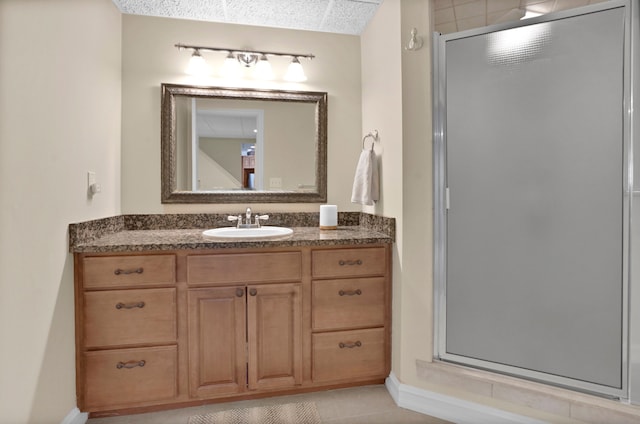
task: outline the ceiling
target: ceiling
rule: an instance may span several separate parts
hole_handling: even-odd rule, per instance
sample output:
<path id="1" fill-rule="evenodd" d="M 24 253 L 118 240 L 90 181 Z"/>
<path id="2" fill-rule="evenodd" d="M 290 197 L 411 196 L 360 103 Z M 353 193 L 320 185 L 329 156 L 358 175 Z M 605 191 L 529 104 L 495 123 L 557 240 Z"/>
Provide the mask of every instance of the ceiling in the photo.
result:
<path id="1" fill-rule="evenodd" d="M 112 0 L 122 13 L 127 14 L 189 19 L 225 23 L 230 23 L 346 34 L 355 35 L 361 34 L 383 0 Z"/>
<path id="2" fill-rule="evenodd" d="M 225 23 L 230 23 L 355 35 L 361 34 L 383 0 L 112 0 L 122 13 L 128 14 L 198 20 Z M 433 2 L 435 31 L 445 34 L 499 23 L 519 20 L 526 11 L 544 14 L 602 2 L 607 0 L 422 0 Z"/>
<path id="3" fill-rule="evenodd" d="M 216 112 L 216 110 L 208 110 L 198 110 L 196 117 L 196 126 L 199 137 L 237 139 L 256 139 L 257 127 L 257 113 L 248 111 L 243 113 L 239 112 L 234 113 Z"/>
<path id="4" fill-rule="evenodd" d="M 476 28 L 499 23 L 519 20 L 526 11 L 544 14 L 603 2 L 609 0 L 432 0 L 434 8 L 434 17 L 435 31 L 445 34 Z"/>

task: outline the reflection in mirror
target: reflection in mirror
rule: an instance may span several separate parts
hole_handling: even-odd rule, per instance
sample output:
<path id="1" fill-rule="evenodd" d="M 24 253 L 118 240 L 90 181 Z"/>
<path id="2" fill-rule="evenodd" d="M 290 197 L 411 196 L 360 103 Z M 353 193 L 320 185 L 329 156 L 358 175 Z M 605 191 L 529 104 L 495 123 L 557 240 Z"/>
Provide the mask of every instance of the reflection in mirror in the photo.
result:
<path id="1" fill-rule="evenodd" d="M 162 203 L 326 202 L 326 160 L 327 94 L 322 92 L 309 92 L 196 87 L 182 85 L 162 84 Z"/>

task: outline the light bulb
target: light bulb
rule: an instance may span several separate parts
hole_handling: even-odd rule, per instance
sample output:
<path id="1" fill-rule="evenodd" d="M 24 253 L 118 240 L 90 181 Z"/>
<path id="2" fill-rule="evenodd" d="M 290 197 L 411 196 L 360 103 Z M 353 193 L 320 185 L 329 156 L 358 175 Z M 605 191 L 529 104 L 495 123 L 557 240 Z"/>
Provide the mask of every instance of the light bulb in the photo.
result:
<path id="1" fill-rule="evenodd" d="M 289 66 L 284 78 L 285 80 L 293 82 L 302 82 L 308 80 L 305 74 L 302 66 L 299 61 L 297 57 L 294 57 L 292 61 Z"/>
<path id="2" fill-rule="evenodd" d="M 240 64 L 237 60 L 235 56 L 230 52 L 229 52 L 224 62 L 221 70 L 221 74 L 225 77 L 230 78 L 238 78 L 240 75 Z"/>
<path id="3" fill-rule="evenodd" d="M 197 76 L 202 76 L 209 75 L 210 71 L 209 67 L 204 59 L 200 54 L 199 50 L 194 50 L 189 62 L 186 72 L 187 74 Z"/>
<path id="4" fill-rule="evenodd" d="M 266 80 L 270 80 L 274 78 L 274 75 L 272 70 L 271 65 L 266 56 L 266 55 L 262 54 L 255 67 L 254 76 L 259 79 Z"/>

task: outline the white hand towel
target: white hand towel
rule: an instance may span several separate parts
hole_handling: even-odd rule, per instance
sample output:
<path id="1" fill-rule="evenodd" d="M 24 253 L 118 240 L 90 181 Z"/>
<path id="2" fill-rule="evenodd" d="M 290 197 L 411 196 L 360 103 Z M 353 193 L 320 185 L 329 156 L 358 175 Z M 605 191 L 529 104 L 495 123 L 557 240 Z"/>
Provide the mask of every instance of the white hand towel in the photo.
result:
<path id="1" fill-rule="evenodd" d="M 351 202 L 366 205 L 373 205 L 375 201 L 379 201 L 379 179 L 377 161 L 375 153 L 372 148 L 371 150 L 364 149 L 361 154 L 357 166 L 353 185 Z"/>

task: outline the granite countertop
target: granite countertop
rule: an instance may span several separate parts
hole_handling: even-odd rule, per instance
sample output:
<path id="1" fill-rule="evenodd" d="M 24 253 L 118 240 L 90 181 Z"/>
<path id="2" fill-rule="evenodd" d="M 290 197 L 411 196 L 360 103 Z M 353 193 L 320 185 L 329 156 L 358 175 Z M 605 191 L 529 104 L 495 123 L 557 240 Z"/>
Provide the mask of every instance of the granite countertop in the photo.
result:
<path id="1" fill-rule="evenodd" d="M 278 214 L 278 223 L 269 223 L 273 225 L 286 226 L 293 229 L 293 234 L 281 237 L 272 237 L 261 239 L 222 239 L 207 237 L 202 234 L 205 229 L 228 226 L 228 222 L 220 225 L 227 216 L 207 215 L 205 219 L 199 219 L 194 224 L 194 219 L 203 216 L 189 215 L 131 215 L 114 217 L 69 225 L 69 248 L 72 253 L 101 253 L 131 251 L 154 251 L 192 249 L 248 248 L 308 246 L 354 245 L 393 243 L 395 234 L 395 220 L 368 214 L 346 212 L 339 217 L 337 230 L 319 230 L 317 222 L 318 214 L 304 213 Z"/>

